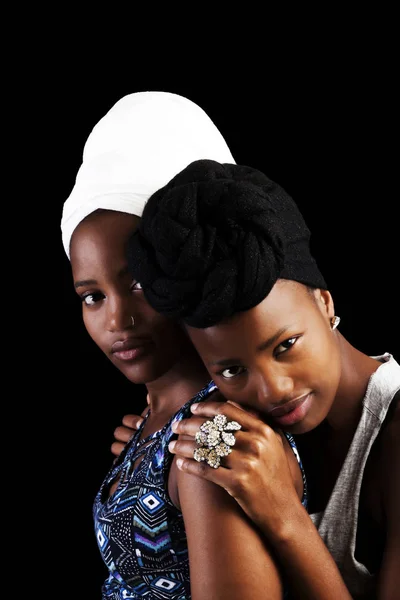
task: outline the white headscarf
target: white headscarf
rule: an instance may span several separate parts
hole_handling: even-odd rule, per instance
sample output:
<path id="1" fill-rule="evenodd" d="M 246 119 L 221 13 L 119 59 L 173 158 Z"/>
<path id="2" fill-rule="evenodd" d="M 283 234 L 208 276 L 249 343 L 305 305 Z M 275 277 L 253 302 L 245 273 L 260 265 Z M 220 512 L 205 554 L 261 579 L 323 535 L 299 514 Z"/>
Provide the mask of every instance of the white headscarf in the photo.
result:
<path id="1" fill-rule="evenodd" d="M 227 144 L 219 131 L 203 109 L 186 98 L 169 92 L 137 92 L 121 98 L 93 128 L 84 146 L 83 161 L 77 173 L 75 184 L 70 195 L 64 203 L 61 224 L 63 246 L 69 259 L 70 241 L 73 231 L 86 216 L 99 208 L 119 211 L 141 216 L 146 202 L 150 196 L 190 163 L 200 159 L 209 159 L 224 163 L 235 163 Z"/>

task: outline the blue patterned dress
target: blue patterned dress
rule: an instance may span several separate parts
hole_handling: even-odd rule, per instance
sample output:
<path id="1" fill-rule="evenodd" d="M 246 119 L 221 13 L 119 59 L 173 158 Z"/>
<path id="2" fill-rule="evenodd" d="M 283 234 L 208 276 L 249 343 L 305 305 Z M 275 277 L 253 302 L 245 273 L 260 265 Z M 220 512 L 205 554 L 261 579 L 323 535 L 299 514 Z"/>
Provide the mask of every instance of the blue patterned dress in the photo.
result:
<path id="1" fill-rule="evenodd" d="M 173 456 L 168 449 L 169 442 L 178 437 L 171 429 L 172 423 L 191 416 L 190 406 L 194 403 L 206 400 L 217 387 L 212 381 L 176 412 L 162 429 L 141 440 L 140 436 L 148 415 L 127 444 L 103 482 L 94 502 L 93 510 L 96 538 L 103 559 L 109 571 L 109 576 L 102 586 L 102 599 L 121 600 L 145 598 L 149 600 L 190 600 L 189 563 L 187 543 L 182 514 L 174 505 L 168 496 L 168 478 Z M 305 485 L 304 473 L 292 435 L 286 434 L 300 464 Z M 119 479 L 115 492 L 109 497 L 109 488 L 115 479 Z M 302 503 L 306 503 L 306 485 Z"/>

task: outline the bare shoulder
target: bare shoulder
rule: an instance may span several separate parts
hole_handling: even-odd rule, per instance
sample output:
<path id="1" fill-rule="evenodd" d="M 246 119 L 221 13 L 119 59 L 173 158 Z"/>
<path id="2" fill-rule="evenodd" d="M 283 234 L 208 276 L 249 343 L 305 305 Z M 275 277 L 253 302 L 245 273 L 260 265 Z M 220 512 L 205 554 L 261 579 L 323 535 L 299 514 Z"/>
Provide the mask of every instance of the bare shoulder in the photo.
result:
<path id="1" fill-rule="evenodd" d="M 226 490 L 210 481 L 178 470 L 177 477 L 179 500 L 184 521 L 188 544 L 192 595 L 193 600 L 208 598 L 214 600 L 228 598 L 232 600 L 267 597 L 273 599 L 282 597 L 282 586 L 280 574 L 271 551 L 262 535 L 254 526 L 234 499 Z M 205 463 L 201 463 L 207 469 L 211 469 Z"/>

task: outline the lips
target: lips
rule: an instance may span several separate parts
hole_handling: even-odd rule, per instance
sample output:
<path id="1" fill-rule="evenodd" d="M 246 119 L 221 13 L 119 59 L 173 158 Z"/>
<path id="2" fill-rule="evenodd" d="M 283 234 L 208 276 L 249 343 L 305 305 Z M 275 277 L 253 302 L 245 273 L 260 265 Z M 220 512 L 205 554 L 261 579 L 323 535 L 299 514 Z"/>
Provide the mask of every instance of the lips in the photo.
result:
<path id="1" fill-rule="evenodd" d="M 148 340 L 140 338 L 127 338 L 126 340 L 118 341 L 113 344 L 111 348 L 111 353 L 119 353 L 131 350 L 140 348 L 144 346 L 148 343 Z"/>
<path id="2" fill-rule="evenodd" d="M 269 411 L 268 415 L 278 424 L 283 427 L 291 426 L 303 419 L 306 415 L 311 406 L 312 394 L 308 393 L 292 401 L 288 402 Z"/>
<path id="3" fill-rule="evenodd" d="M 112 346 L 111 351 L 114 357 L 119 360 L 125 362 L 130 362 L 135 361 L 147 355 L 150 347 L 150 340 L 143 338 L 128 338 L 128 339 L 115 342 Z"/>
<path id="4" fill-rule="evenodd" d="M 306 394 L 302 396 L 291 401 L 287 402 L 272 409 L 268 412 L 269 416 L 273 417 L 273 418 L 282 416 L 292 411 L 304 401 L 309 394 Z"/>

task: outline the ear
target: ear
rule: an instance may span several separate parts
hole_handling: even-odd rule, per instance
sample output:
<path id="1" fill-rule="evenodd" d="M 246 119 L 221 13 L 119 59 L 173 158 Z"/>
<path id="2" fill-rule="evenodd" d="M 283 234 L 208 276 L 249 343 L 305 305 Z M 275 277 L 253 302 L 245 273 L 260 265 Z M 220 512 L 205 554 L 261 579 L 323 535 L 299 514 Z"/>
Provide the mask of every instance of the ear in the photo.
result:
<path id="1" fill-rule="evenodd" d="M 327 316 L 329 320 L 335 315 L 334 304 L 332 296 L 328 290 L 321 289 L 317 289 L 314 291 L 317 304 L 323 315 Z"/>

